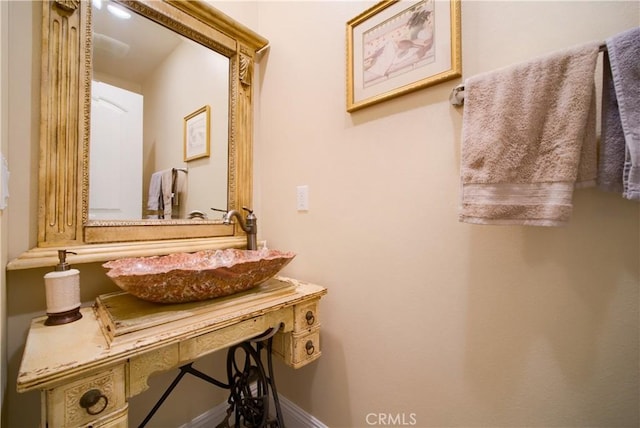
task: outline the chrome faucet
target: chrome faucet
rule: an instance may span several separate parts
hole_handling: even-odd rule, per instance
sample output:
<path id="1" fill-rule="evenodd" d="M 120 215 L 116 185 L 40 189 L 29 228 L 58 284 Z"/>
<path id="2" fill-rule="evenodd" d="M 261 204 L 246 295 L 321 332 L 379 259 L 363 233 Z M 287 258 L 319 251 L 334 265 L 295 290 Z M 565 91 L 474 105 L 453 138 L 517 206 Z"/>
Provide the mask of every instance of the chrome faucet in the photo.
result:
<path id="1" fill-rule="evenodd" d="M 246 207 L 242 207 L 243 210 L 247 211 L 246 222 L 243 219 L 241 214 L 236 210 L 225 211 L 219 209 L 211 208 L 212 210 L 217 211 L 224 212 L 223 221 L 224 224 L 230 224 L 233 217 L 235 217 L 240 227 L 247 234 L 247 250 L 257 250 L 257 219 L 252 210 Z"/>

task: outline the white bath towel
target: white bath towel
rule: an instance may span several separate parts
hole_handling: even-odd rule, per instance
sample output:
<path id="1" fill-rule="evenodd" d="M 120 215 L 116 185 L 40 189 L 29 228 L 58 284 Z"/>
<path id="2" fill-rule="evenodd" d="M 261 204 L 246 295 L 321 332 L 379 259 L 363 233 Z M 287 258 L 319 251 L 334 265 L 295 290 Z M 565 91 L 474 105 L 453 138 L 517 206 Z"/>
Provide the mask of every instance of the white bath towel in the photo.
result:
<path id="1" fill-rule="evenodd" d="M 628 199 L 640 200 L 640 27 L 625 31 L 606 40 L 610 63 L 612 80 L 615 91 L 610 91 L 609 96 L 615 96 L 617 102 L 617 113 L 624 138 L 625 156 L 622 179 L 623 185 L 623 196 Z M 613 143 L 604 141 L 603 145 Z"/>
<path id="2" fill-rule="evenodd" d="M 595 42 L 553 53 L 527 62 L 469 78 L 465 83 L 465 108 L 463 116 L 461 167 L 462 196 L 459 219 L 464 222 L 480 224 L 507 224 L 553 226 L 566 224 L 571 215 L 573 190 L 576 185 L 595 185 L 596 166 L 594 72 L 600 44 Z"/>
<path id="3" fill-rule="evenodd" d="M 162 201 L 162 171 L 159 171 L 152 174 L 150 181 L 148 195 L 147 207 L 149 211 L 153 211 L 155 212 L 161 209 Z M 158 218 L 156 214 L 151 214 L 149 218 Z"/>
<path id="4" fill-rule="evenodd" d="M 148 210 L 154 212 L 153 214 L 149 214 L 146 218 L 157 218 L 172 219 L 172 205 L 174 178 L 173 169 L 166 169 L 153 173 L 150 180 L 147 206 Z"/>

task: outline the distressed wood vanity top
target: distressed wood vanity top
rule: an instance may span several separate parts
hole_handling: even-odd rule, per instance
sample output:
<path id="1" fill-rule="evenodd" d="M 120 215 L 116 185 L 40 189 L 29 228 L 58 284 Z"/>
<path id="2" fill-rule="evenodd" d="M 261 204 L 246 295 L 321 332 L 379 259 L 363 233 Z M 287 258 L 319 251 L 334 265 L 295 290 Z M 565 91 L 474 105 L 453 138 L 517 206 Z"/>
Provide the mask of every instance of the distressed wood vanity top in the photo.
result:
<path id="1" fill-rule="evenodd" d="M 255 316 L 255 304 L 265 305 L 271 302 L 282 304 L 288 302 L 290 297 L 295 297 L 298 291 L 293 282 L 279 279 L 272 279 L 257 287 L 247 291 L 229 296 L 205 301 L 176 304 L 159 304 L 141 300 L 126 292 L 119 292 L 98 296 L 95 306 L 96 313 L 108 341 L 112 345 L 134 340 L 138 341 L 146 337 L 153 336 L 160 334 L 168 328 L 172 331 L 184 324 L 191 326 L 199 319 L 207 320 L 215 315 L 217 325 L 227 321 L 234 322 L 240 314 Z"/>
<path id="2" fill-rule="evenodd" d="M 257 288 L 234 296 L 197 303 L 174 305 L 150 305 L 146 302 L 131 298 L 125 293 L 116 293 L 100 296 L 95 306 L 81 309 L 82 319 L 68 324 L 53 326 L 44 326 L 45 316 L 33 320 L 25 345 L 22 361 L 17 380 L 17 390 L 21 392 L 49 387 L 66 381 L 87 371 L 123 362 L 134 356 L 177 343 L 269 314 L 277 313 L 284 323 L 283 331 L 292 331 L 292 314 L 288 314 L 297 303 L 319 298 L 327 292 L 324 287 L 283 277 L 276 277 Z"/>

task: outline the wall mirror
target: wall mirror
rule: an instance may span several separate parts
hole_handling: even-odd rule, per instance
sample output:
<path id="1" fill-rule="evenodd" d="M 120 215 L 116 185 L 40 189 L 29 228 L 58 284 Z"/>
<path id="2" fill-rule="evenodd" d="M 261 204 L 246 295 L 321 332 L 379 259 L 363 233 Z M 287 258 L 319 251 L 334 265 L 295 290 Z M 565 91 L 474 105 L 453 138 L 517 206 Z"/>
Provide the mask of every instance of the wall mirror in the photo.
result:
<path id="1" fill-rule="evenodd" d="M 57 248 L 66 248 L 78 254 L 69 257 L 71 263 L 109 260 L 115 258 L 245 245 L 244 235 L 239 227 L 223 224 L 210 208 L 237 209 L 252 204 L 252 76 L 256 52 L 268 45 L 267 40 L 204 2 L 171 0 L 155 1 L 106 0 L 96 3 L 73 0 L 50 0 L 43 3 L 38 246 L 9 263 L 8 269 L 55 265 Z M 109 95 L 111 86 L 142 96 L 141 123 L 131 136 L 124 131 L 131 119 L 123 119 L 122 111 L 135 111 L 122 99 Z M 148 72 L 141 71 L 127 55 L 141 56 L 165 49 L 168 53 L 158 56 L 159 60 L 146 59 L 143 64 L 154 64 Z M 161 183 L 173 199 L 159 199 L 160 206 L 154 210 L 152 183 Z M 131 148 L 115 141 L 142 140 L 134 155 L 126 151 Z M 114 8 L 130 14 L 130 18 L 118 20 L 109 10 Z M 130 32 L 138 39 L 127 39 L 126 25 L 146 25 Z M 123 212 L 121 201 L 132 201 L 133 212 Z M 136 197 L 122 195 L 127 188 L 135 188 Z M 170 177 L 172 186 L 157 180 L 158 176 Z M 135 174 L 122 179 L 119 174 L 134 170 Z M 143 41 L 151 34 L 151 43 L 138 47 Z"/>
<path id="2" fill-rule="evenodd" d="M 101 0 L 93 0 L 91 13 L 92 29 L 92 67 L 90 137 L 89 142 L 89 220 L 198 219 L 220 218 L 222 214 L 211 211 L 210 206 L 227 210 L 229 147 L 229 92 L 230 62 L 229 58 L 137 13 L 133 13 L 117 4 Z"/>

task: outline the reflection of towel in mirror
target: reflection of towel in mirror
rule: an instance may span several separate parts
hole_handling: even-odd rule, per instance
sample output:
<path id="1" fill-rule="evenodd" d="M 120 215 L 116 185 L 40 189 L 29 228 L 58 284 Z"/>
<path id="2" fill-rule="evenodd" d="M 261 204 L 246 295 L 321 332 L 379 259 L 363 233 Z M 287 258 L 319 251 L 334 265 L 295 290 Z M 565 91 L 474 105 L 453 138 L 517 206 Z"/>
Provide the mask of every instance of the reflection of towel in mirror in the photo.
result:
<path id="1" fill-rule="evenodd" d="M 173 187 L 173 178 L 174 174 L 173 169 L 168 169 L 161 172 L 161 180 L 162 202 L 162 207 L 164 214 L 164 219 L 172 219 L 172 209 Z"/>
<path id="2" fill-rule="evenodd" d="M 157 172 L 153 173 L 150 180 L 147 207 L 149 211 L 154 212 L 154 214 L 148 215 L 148 218 L 158 218 L 157 211 L 161 209 L 162 199 L 162 170 Z"/>
<path id="3" fill-rule="evenodd" d="M 187 172 L 184 170 L 179 170 L 173 169 L 173 187 L 172 191 L 173 195 L 172 206 L 176 207 L 180 206 L 180 200 L 182 196 L 186 194 L 186 186 L 187 182 L 186 178 Z"/>

